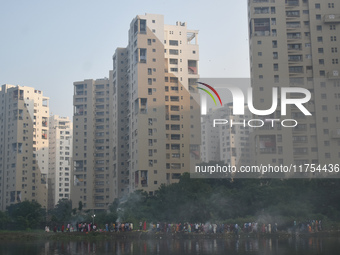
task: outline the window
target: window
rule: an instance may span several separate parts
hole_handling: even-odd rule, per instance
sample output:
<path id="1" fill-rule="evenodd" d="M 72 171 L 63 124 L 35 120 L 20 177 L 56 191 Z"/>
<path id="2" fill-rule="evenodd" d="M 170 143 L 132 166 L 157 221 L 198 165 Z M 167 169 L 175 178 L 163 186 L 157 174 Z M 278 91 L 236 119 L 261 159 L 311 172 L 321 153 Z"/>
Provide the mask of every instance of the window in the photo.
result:
<path id="1" fill-rule="evenodd" d="M 147 54 L 146 49 L 142 48 L 140 50 L 140 60 L 139 58 L 141 64 L 142 63 L 146 63 L 147 58 L 146 55 Z"/>
<path id="2" fill-rule="evenodd" d="M 318 48 L 318 53 L 324 53 L 324 52 L 323 48 Z"/>
<path id="3" fill-rule="evenodd" d="M 321 37 L 317 37 L 317 41 L 319 42 L 323 42 L 323 38 L 320 36 Z"/>
<path id="4" fill-rule="evenodd" d="M 274 75 L 274 82 L 277 83 L 279 82 L 279 75 Z"/>
<path id="5" fill-rule="evenodd" d="M 320 9 L 320 3 L 316 3 L 315 6 L 316 9 Z"/>
<path id="6" fill-rule="evenodd" d="M 178 40 L 169 40 L 169 45 L 176 46 L 178 46 Z"/>
<path id="7" fill-rule="evenodd" d="M 303 73 L 303 66 L 289 66 L 289 73 Z"/>
<path id="8" fill-rule="evenodd" d="M 321 20 L 321 15 L 317 14 L 316 16 L 316 20 Z"/>
<path id="9" fill-rule="evenodd" d="M 262 56 L 262 52 L 258 52 L 258 56 Z"/>
<path id="10" fill-rule="evenodd" d="M 300 11 L 286 11 L 286 16 L 289 17 L 300 17 Z"/>
<path id="11" fill-rule="evenodd" d="M 255 7 L 254 9 L 254 13 L 257 14 L 268 14 L 269 12 L 269 7 Z"/>
<path id="12" fill-rule="evenodd" d="M 264 66 L 262 64 L 258 64 L 258 67 L 261 68 Z"/>
<path id="13" fill-rule="evenodd" d="M 151 45 L 151 39 L 147 39 L 147 44 L 150 45 Z"/>
<path id="14" fill-rule="evenodd" d="M 333 53 L 337 53 L 337 47 L 335 47 L 333 48 L 332 46 L 331 51 Z"/>
<path id="15" fill-rule="evenodd" d="M 278 64 L 273 64 L 273 67 L 274 71 L 278 71 L 279 69 Z"/>
<path id="16" fill-rule="evenodd" d="M 324 65 L 324 59 L 319 59 L 319 63 L 320 65 Z"/>
<path id="17" fill-rule="evenodd" d="M 170 60 L 170 64 L 178 64 L 178 59 L 172 59 L 170 58 L 169 62 Z"/>
<path id="18" fill-rule="evenodd" d="M 277 48 L 277 41 L 275 40 L 276 41 L 272 41 L 272 46 L 273 48 Z"/>
<path id="19" fill-rule="evenodd" d="M 319 72 L 320 76 L 325 76 L 325 71 L 324 70 L 320 70 Z"/>
<path id="20" fill-rule="evenodd" d="M 276 25 L 276 18 L 271 18 L 271 23 L 272 25 Z"/>
<path id="21" fill-rule="evenodd" d="M 170 55 L 178 55 L 178 50 L 174 49 L 170 49 L 169 52 Z"/>
<path id="22" fill-rule="evenodd" d="M 336 30 L 336 26 L 334 25 L 330 25 L 330 30 Z"/>
<path id="23" fill-rule="evenodd" d="M 338 59 L 332 59 L 332 64 L 338 64 Z"/>
<path id="24" fill-rule="evenodd" d="M 336 41 L 336 36 L 331 36 L 330 39 L 332 41 Z"/>
<path id="25" fill-rule="evenodd" d="M 334 3 L 328 3 L 328 8 L 334 8 Z"/>
<path id="26" fill-rule="evenodd" d="M 146 20 L 142 20 L 141 18 L 140 23 L 140 33 L 144 33 L 145 35 L 146 31 Z"/>
<path id="27" fill-rule="evenodd" d="M 322 26 L 321 25 L 317 25 L 317 31 L 322 31 Z"/>
<path id="28" fill-rule="evenodd" d="M 260 45 L 262 44 L 262 41 L 257 41 L 257 44 Z"/>
<path id="29" fill-rule="evenodd" d="M 278 52 L 273 52 L 273 59 L 277 59 L 278 57 Z"/>

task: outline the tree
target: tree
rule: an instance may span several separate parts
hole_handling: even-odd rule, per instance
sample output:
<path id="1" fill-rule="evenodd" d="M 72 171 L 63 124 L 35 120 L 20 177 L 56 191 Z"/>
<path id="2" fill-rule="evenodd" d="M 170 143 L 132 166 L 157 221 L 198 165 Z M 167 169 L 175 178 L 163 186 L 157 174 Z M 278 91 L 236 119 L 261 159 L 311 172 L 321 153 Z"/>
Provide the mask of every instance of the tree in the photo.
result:
<path id="1" fill-rule="evenodd" d="M 60 199 L 54 209 L 52 209 L 50 213 L 54 216 L 58 223 L 63 223 L 67 222 L 71 219 L 72 209 L 72 205 L 70 200 L 66 199 Z"/>
<path id="2" fill-rule="evenodd" d="M 45 217 L 45 211 L 38 202 L 34 201 L 23 201 L 23 202 L 11 205 L 7 208 L 7 212 L 10 219 L 10 221 L 15 229 L 31 229 L 39 227 L 44 221 Z"/>
<path id="3" fill-rule="evenodd" d="M 83 205 L 82 201 L 79 201 L 78 206 L 78 210 L 81 211 L 82 211 Z"/>
<path id="4" fill-rule="evenodd" d="M 9 219 L 5 212 L 0 211 L 0 229 L 6 229 L 6 227 L 9 221 Z"/>

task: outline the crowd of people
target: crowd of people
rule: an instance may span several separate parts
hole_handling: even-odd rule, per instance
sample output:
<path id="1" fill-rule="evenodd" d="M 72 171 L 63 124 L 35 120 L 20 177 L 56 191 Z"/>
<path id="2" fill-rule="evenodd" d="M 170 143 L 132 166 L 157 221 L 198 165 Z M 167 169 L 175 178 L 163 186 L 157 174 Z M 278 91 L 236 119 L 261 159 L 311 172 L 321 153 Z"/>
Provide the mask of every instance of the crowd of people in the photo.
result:
<path id="1" fill-rule="evenodd" d="M 262 224 L 260 229 L 258 222 L 253 222 L 251 223 L 245 223 L 241 226 L 237 224 L 212 223 L 193 223 L 195 224 L 187 223 L 181 223 L 175 224 L 171 223 L 150 223 L 149 231 L 169 233 L 169 232 L 173 233 L 184 232 L 192 233 L 190 232 L 199 233 L 214 233 L 212 234 L 221 233 L 235 233 L 237 236 L 240 231 L 247 233 L 259 232 L 266 233 L 278 232 L 277 222 L 273 226 L 270 224 Z M 140 222 L 140 226 L 139 230 L 146 230 L 145 223 Z"/>
<path id="2" fill-rule="evenodd" d="M 237 236 L 240 232 L 247 233 L 259 233 L 268 234 L 275 233 L 279 230 L 277 223 L 267 223 L 247 222 L 242 225 L 235 224 L 213 223 L 167 223 L 163 222 L 151 223 L 147 225 L 146 221 L 140 221 L 138 231 L 148 231 L 157 233 L 179 233 L 183 232 L 192 233 L 209 233 L 213 234 L 220 233 L 233 233 Z M 75 227 L 71 224 L 63 225 L 60 227 L 54 226 L 53 232 L 89 232 L 93 231 L 106 232 L 124 232 L 133 231 L 134 229 L 133 223 L 123 223 L 119 222 L 107 224 L 107 222 L 102 228 L 98 228 L 96 224 L 83 222 L 76 222 Z M 322 225 L 321 220 L 307 220 L 303 222 L 294 221 L 292 228 L 288 228 L 294 232 L 318 232 L 322 230 Z M 50 230 L 48 226 L 46 226 L 44 231 L 49 232 Z"/>
<path id="3" fill-rule="evenodd" d="M 318 232 L 322 230 L 322 221 L 320 220 L 305 220 L 307 221 L 296 223 L 298 222 L 294 221 L 293 231 L 307 232 L 308 231 L 309 233 Z"/>

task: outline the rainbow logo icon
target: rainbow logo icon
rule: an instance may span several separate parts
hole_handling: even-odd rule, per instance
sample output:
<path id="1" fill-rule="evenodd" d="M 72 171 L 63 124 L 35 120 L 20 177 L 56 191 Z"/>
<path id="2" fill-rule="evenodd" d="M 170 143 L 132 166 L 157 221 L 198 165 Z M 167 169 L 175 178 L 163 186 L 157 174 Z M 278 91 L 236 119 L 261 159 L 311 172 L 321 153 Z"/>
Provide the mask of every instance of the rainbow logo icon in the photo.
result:
<path id="1" fill-rule="evenodd" d="M 205 83 L 199 82 L 197 82 L 197 83 L 207 87 L 208 88 L 212 91 L 214 92 L 214 93 L 217 97 L 218 98 L 221 105 L 222 107 L 223 105 L 221 99 L 219 95 L 215 89 L 211 86 Z M 197 88 L 200 89 L 204 91 L 208 94 L 210 95 L 210 96 L 213 100 L 216 106 L 217 106 L 217 103 L 214 97 L 211 92 L 206 89 L 199 87 Z"/>

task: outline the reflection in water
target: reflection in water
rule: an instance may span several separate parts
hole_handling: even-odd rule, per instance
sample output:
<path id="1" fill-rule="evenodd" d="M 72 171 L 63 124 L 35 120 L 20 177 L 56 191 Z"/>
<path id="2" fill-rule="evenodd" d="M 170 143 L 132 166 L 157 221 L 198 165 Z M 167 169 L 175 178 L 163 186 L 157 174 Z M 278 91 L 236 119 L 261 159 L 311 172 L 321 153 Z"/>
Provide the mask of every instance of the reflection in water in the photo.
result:
<path id="1" fill-rule="evenodd" d="M 339 240 L 335 237 L 329 238 L 319 238 L 315 237 L 305 238 L 294 237 L 286 239 L 268 238 L 252 239 L 254 238 L 236 239 L 227 239 L 223 238 L 213 239 L 182 239 L 178 240 L 172 239 L 150 240 L 127 240 L 83 241 L 32 241 L 28 242 L 22 241 L 0 241 L 0 254 L 11 255 L 21 254 L 30 255 L 34 255 L 38 254 L 42 255 L 97 254 L 107 254 L 128 255 L 141 254 L 145 255 L 172 254 L 197 254 L 201 255 L 206 254 L 303 254 L 337 254 L 338 244 Z"/>

